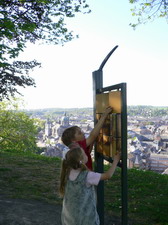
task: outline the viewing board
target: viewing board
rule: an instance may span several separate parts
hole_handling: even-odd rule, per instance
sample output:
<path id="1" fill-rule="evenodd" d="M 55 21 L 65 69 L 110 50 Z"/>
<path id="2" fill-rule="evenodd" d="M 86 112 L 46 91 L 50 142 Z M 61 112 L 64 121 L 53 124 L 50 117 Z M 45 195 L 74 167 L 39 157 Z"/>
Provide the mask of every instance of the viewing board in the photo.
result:
<path id="1" fill-rule="evenodd" d="M 107 93 L 96 94 L 96 119 L 99 120 L 101 116 L 104 112 L 107 107 L 110 106 L 112 107 L 112 113 L 108 115 L 107 119 L 106 119 L 102 128 L 98 136 L 96 143 L 96 151 L 100 153 L 107 157 L 111 157 L 113 158 L 116 153 L 116 151 L 121 151 L 121 111 L 122 107 L 121 100 L 121 91 L 110 91 Z"/>

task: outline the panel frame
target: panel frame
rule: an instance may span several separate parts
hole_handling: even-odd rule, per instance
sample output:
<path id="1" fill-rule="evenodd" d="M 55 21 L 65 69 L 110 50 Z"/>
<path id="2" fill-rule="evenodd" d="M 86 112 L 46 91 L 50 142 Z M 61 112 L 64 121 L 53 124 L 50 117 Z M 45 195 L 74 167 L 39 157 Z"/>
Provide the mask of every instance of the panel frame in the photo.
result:
<path id="1" fill-rule="evenodd" d="M 121 167 L 121 190 L 122 212 L 122 225 L 127 225 L 128 223 L 128 199 L 127 170 L 127 112 L 126 91 L 126 83 L 122 83 L 102 88 L 102 71 L 96 71 L 94 72 L 93 73 L 93 80 L 95 79 L 97 83 L 97 86 L 95 83 L 94 88 L 94 94 L 95 92 L 94 101 L 94 120 L 95 124 L 97 123 L 96 112 L 96 95 L 103 94 L 101 93 L 107 94 L 111 92 L 112 91 L 120 91 L 121 95 L 121 107 L 120 111 L 121 117 L 121 163 L 118 164 L 119 167 Z M 105 160 L 112 163 L 113 162 L 113 158 L 99 152 L 97 152 L 96 145 L 95 146 L 95 171 L 99 172 L 103 172 L 104 171 L 103 167 L 104 163 L 104 159 Z M 98 189 L 97 195 L 98 201 L 97 206 L 99 215 L 100 217 L 101 225 L 104 225 L 104 182 L 103 182 Z"/>

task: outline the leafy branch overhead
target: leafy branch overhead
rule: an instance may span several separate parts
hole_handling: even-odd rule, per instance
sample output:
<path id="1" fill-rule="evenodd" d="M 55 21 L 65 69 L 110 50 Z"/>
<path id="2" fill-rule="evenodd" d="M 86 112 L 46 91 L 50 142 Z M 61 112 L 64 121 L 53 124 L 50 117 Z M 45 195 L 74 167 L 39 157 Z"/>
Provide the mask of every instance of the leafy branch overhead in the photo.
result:
<path id="1" fill-rule="evenodd" d="M 136 16 L 137 18 L 137 23 L 132 23 L 130 24 L 134 29 L 138 25 L 147 23 L 148 21 L 152 21 L 156 19 L 157 18 L 165 18 L 166 22 L 168 22 L 168 0 L 130 0 L 128 1 L 132 4 L 134 4 L 134 8 L 131 9 L 132 13 L 132 16 Z"/>
<path id="2" fill-rule="evenodd" d="M 17 91 L 17 86 L 35 86 L 35 81 L 29 77 L 28 72 L 35 67 L 41 65 L 35 60 L 28 62 L 14 61 L 19 55 L 26 47 L 27 42 L 35 43 L 36 41 L 44 43 L 62 44 L 62 45 L 66 42 L 71 41 L 74 37 L 73 32 L 68 30 L 64 21 L 65 17 L 74 17 L 76 13 L 89 13 L 88 5 L 86 4 L 85 0 L 4 0 L 0 0 L 0 83 L 0 101 L 4 98 L 8 98 L 10 95 L 14 96 Z"/>

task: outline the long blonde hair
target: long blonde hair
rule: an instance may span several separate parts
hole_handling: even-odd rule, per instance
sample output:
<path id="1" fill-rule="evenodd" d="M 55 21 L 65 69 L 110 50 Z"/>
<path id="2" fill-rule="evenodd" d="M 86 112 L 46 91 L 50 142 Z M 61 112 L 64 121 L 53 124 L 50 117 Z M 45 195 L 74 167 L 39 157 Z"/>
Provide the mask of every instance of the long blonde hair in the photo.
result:
<path id="1" fill-rule="evenodd" d="M 59 191 L 61 196 L 64 196 L 65 188 L 68 177 L 71 169 L 76 169 L 80 168 L 82 171 L 87 170 L 87 169 L 86 165 L 82 162 L 83 158 L 83 154 L 82 150 L 78 144 L 73 144 L 69 146 L 70 148 L 70 150 L 66 153 L 65 158 L 62 162 L 60 178 L 60 184 Z"/>

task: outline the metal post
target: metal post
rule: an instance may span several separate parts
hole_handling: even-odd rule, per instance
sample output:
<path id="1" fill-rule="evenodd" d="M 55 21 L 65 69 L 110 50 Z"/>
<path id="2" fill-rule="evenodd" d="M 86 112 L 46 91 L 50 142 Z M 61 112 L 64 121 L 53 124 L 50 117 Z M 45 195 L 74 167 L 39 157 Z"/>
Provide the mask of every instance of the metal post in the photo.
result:
<path id="1" fill-rule="evenodd" d="M 97 121 L 96 120 L 96 97 L 97 89 L 101 89 L 103 86 L 103 74 L 102 70 L 98 70 L 93 72 L 93 91 L 94 111 L 94 125 L 95 125 Z M 103 225 L 104 225 L 104 183 L 105 182 L 101 181 L 98 186 L 97 189 L 97 209 L 99 216 L 100 220 L 100 224 Z M 95 171 L 101 173 L 105 172 L 104 171 L 104 162 L 103 158 L 96 150 L 96 145 L 95 148 Z"/>
<path id="2" fill-rule="evenodd" d="M 122 94 L 122 107 L 121 120 L 122 126 L 121 130 L 122 134 L 121 133 L 122 137 L 122 166 L 121 175 L 122 195 L 122 225 L 126 225 L 128 224 L 128 220 L 127 216 L 128 212 L 127 205 L 127 185 L 127 111 L 126 94 L 126 83 L 123 83 L 122 85 L 122 89 L 124 94 Z"/>
<path id="3" fill-rule="evenodd" d="M 111 55 L 117 48 L 119 46 L 115 46 L 109 53 L 103 61 L 98 70 L 93 72 L 93 96 L 94 108 L 93 106 L 94 114 L 94 124 L 96 124 L 96 94 L 115 89 L 121 88 L 121 100 L 122 104 L 121 121 L 122 126 L 121 127 L 121 134 L 122 158 L 122 164 L 118 164 L 118 166 L 121 166 L 121 184 L 122 188 L 121 192 L 122 198 L 122 225 L 126 225 L 128 224 L 127 211 L 127 113 L 126 92 L 126 83 L 122 83 L 121 85 L 113 85 L 112 88 L 110 87 L 103 88 L 103 72 L 102 70 L 107 61 Z M 101 181 L 97 188 L 97 208 L 100 219 L 100 225 L 104 225 L 104 183 L 105 182 Z M 98 172 L 103 173 L 104 171 L 104 161 L 105 157 L 99 153 L 98 153 L 95 145 L 95 171 Z M 108 162 L 112 161 L 112 159 L 108 158 L 110 159 L 106 159 Z"/>

